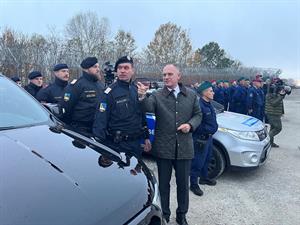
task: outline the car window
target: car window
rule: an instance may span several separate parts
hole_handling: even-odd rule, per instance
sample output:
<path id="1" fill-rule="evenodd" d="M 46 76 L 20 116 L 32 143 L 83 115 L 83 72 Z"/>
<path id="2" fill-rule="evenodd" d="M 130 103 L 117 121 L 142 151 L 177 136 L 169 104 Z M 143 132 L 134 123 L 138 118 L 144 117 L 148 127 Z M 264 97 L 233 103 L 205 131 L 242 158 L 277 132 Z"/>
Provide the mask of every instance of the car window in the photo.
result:
<path id="1" fill-rule="evenodd" d="M 9 80 L 5 78 L 0 76 L 0 129 L 11 127 L 13 128 L 17 127 L 30 126 L 40 124 L 49 121 L 49 115 L 45 109 L 27 93 L 15 84 Z"/>

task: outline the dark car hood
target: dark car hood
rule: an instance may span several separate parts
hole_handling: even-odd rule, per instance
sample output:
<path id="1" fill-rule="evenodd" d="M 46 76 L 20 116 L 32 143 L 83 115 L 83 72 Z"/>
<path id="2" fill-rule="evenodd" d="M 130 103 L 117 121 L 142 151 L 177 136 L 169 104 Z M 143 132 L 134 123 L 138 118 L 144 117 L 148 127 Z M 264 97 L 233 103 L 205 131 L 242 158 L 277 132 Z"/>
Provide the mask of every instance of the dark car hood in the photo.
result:
<path id="1" fill-rule="evenodd" d="M 76 147 L 72 144 L 73 139 L 62 133 L 55 133 L 50 131 L 47 125 L 4 131 L 0 132 L 0 175 L 1 179 L 0 192 L 0 219 L 3 224 L 103 224 L 122 224 L 142 210 L 148 200 L 148 181 L 143 171 L 132 173 L 138 161 L 131 157 L 129 166 L 122 168 L 115 162 L 110 166 L 103 169 L 98 163 L 99 153 L 88 147 L 83 149 Z"/>

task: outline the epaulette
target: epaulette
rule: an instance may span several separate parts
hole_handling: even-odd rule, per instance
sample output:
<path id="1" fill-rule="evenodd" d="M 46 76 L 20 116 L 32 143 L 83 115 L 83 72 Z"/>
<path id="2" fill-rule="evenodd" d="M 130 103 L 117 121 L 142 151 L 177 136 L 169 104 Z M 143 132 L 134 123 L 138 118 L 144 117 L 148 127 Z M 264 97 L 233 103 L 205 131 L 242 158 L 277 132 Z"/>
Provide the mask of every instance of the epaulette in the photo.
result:
<path id="1" fill-rule="evenodd" d="M 73 79 L 70 83 L 70 84 L 74 85 L 77 81 L 77 79 Z"/>
<path id="2" fill-rule="evenodd" d="M 104 92 L 106 94 L 108 94 L 112 89 L 109 87 L 107 87 Z"/>

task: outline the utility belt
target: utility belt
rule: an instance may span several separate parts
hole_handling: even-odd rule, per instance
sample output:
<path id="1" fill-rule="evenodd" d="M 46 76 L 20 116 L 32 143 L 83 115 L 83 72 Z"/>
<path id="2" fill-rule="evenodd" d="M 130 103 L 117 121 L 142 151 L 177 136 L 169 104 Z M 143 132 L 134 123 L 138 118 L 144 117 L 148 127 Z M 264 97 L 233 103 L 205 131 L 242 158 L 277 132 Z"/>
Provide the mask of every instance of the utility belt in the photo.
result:
<path id="1" fill-rule="evenodd" d="M 115 143 L 120 143 L 122 141 L 132 141 L 142 138 L 144 133 L 141 129 L 141 131 L 136 133 L 130 134 L 128 134 L 122 131 L 112 131 L 108 132 L 107 137 L 107 138 L 111 140 Z"/>

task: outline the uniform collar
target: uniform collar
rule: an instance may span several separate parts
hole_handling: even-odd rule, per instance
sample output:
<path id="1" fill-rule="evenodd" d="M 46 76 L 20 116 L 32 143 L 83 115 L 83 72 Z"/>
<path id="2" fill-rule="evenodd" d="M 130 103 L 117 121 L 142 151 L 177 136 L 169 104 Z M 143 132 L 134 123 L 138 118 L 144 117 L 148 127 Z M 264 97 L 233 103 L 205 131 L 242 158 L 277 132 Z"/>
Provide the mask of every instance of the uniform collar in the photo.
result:
<path id="1" fill-rule="evenodd" d="M 201 97 L 202 98 L 200 98 L 203 103 L 207 105 L 210 105 L 211 103 L 206 101 L 205 99 Z"/>
<path id="2" fill-rule="evenodd" d="M 30 88 L 31 87 L 35 90 L 37 91 L 42 88 L 42 86 L 38 86 L 31 82 L 29 84 Z"/>
<path id="3" fill-rule="evenodd" d="M 61 80 L 60 78 L 56 77 L 55 76 L 55 80 L 54 83 L 59 86 L 62 87 L 66 87 L 68 83 L 68 81 Z"/>
<path id="4" fill-rule="evenodd" d="M 83 70 L 82 76 L 86 79 L 93 82 L 97 82 L 98 80 L 99 79 L 95 76 L 84 71 Z"/>
<path id="5" fill-rule="evenodd" d="M 129 87 L 131 84 L 131 82 L 127 82 L 122 80 L 117 79 L 117 83 L 121 86 L 125 87 Z"/>

